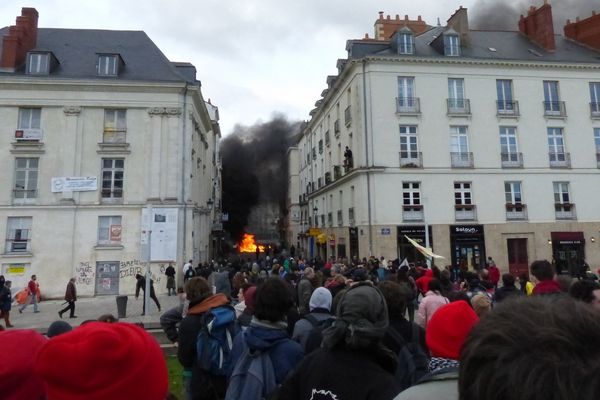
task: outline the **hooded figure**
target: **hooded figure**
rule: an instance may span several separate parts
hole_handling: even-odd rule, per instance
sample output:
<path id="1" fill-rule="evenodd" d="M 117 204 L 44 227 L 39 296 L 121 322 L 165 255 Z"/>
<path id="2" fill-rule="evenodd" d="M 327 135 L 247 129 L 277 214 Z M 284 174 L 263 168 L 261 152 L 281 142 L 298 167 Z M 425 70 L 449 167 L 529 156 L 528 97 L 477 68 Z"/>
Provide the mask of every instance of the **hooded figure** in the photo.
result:
<path id="1" fill-rule="evenodd" d="M 388 314 L 386 302 L 381 292 L 370 283 L 366 282 L 354 285 L 343 294 L 337 306 L 336 319 L 332 326 L 323 331 L 323 347 L 306 356 L 289 379 L 284 382 L 279 394 L 280 399 L 307 399 L 319 394 L 328 394 L 330 398 L 353 399 L 392 399 L 399 391 L 394 375 L 396 367 L 396 356 L 381 344 L 388 325 Z"/>

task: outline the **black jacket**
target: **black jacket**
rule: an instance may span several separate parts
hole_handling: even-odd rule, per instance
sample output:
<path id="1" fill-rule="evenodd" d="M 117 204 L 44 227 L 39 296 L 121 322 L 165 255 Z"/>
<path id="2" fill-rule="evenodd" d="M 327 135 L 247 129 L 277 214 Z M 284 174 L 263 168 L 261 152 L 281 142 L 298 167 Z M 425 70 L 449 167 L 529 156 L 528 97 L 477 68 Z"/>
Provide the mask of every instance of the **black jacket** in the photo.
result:
<path id="1" fill-rule="evenodd" d="M 514 286 L 504 286 L 497 289 L 494 295 L 494 298 L 495 302 L 500 302 L 509 297 L 514 296 L 519 296 L 523 294 L 521 291 Z"/>

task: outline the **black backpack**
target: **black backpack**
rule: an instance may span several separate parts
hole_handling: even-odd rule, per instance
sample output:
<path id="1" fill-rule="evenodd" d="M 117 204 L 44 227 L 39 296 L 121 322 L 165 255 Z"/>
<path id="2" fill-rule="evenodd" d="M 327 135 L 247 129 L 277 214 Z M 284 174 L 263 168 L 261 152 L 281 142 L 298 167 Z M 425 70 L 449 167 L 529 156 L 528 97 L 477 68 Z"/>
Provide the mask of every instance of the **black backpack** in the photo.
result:
<path id="1" fill-rule="evenodd" d="M 318 320 L 314 315 L 308 314 L 303 317 L 312 324 L 312 328 L 309 333 L 304 350 L 304 354 L 306 355 L 317 349 L 321 347 L 322 338 L 322 334 L 323 330 L 331 326 L 335 319 L 334 317 L 327 318 L 323 320 Z"/>
<path id="2" fill-rule="evenodd" d="M 195 276 L 195 271 L 193 267 L 189 267 L 186 272 L 184 277 L 185 279 L 189 279 Z"/>
<path id="3" fill-rule="evenodd" d="M 402 391 L 417 383 L 420 379 L 428 373 L 428 357 L 420 344 L 420 331 L 418 326 L 412 323 L 412 338 L 410 342 L 405 342 L 402 336 L 393 328 L 389 329 L 388 333 L 402 346 L 397 354 L 398 360 L 398 365 L 395 376 L 401 390 Z"/>

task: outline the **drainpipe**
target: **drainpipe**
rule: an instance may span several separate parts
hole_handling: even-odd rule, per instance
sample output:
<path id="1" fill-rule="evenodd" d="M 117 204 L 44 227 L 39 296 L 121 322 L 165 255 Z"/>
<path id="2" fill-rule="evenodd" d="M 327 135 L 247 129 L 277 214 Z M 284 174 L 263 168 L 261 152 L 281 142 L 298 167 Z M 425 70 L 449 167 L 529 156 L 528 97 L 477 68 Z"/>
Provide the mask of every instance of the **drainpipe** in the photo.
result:
<path id="1" fill-rule="evenodd" d="M 367 113 L 367 101 L 366 78 L 366 59 L 363 58 L 362 63 L 363 87 L 363 103 L 364 125 L 365 147 L 365 153 L 367 186 L 368 220 L 368 230 L 369 252 L 369 258 L 373 255 L 372 221 L 371 202 L 370 178 L 369 153 L 368 134 Z"/>
<path id="2" fill-rule="evenodd" d="M 183 110 L 182 115 L 183 119 L 182 126 L 182 165 L 181 169 L 182 173 L 181 180 L 181 196 L 183 204 L 183 236 L 182 254 L 184 262 L 190 258 L 186 258 L 186 245 L 187 237 L 186 239 L 187 227 L 187 204 L 185 196 L 186 194 L 185 188 L 186 186 L 186 176 L 187 174 L 185 169 L 186 151 L 187 151 L 186 140 L 187 102 L 188 84 L 186 81 L 183 93 Z"/>

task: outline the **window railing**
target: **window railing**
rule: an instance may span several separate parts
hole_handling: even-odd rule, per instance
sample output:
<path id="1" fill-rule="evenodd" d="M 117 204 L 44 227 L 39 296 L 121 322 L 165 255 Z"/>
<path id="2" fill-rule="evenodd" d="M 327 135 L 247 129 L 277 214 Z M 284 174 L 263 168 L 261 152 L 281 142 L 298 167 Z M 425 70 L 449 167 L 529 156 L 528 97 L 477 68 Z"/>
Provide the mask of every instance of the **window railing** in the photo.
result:
<path id="1" fill-rule="evenodd" d="M 420 114 L 420 102 L 419 98 L 413 97 L 396 97 L 396 112 L 399 114 Z"/>
<path id="2" fill-rule="evenodd" d="M 451 152 L 451 166 L 454 168 L 474 168 L 473 152 Z"/>
<path id="3" fill-rule="evenodd" d="M 506 203 L 506 219 L 510 221 L 527 220 L 527 209 L 525 204 L 519 203 Z"/>
<path id="4" fill-rule="evenodd" d="M 351 110 L 351 106 L 347 106 L 344 112 L 344 118 L 345 124 L 347 127 L 351 125 L 352 119 Z"/>
<path id="5" fill-rule="evenodd" d="M 476 206 L 471 204 L 467 205 L 468 204 L 456 204 L 455 207 L 455 219 L 458 221 L 467 221 L 465 220 L 471 221 L 476 220 Z"/>
<path id="6" fill-rule="evenodd" d="M 550 152 L 549 155 L 550 168 L 570 168 L 571 166 L 570 153 L 562 152 Z"/>
<path id="7" fill-rule="evenodd" d="M 596 154 L 597 163 L 597 167 L 600 168 L 600 151 L 597 151 Z"/>
<path id="8" fill-rule="evenodd" d="M 544 109 L 544 115 L 550 117 L 559 117 L 561 118 L 566 117 L 566 107 L 564 101 L 543 101 Z"/>
<path id="9" fill-rule="evenodd" d="M 417 151 L 400 151 L 399 155 L 400 157 L 400 168 L 422 168 L 422 153 Z"/>
<path id="10" fill-rule="evenodd" d="M 32 199 L 37 197 L 37 189 L 32 189 L 28 190 L 24 189 L 13 189 L 13 198 L 16 199 Z"/>
<path id="11" fill-rule="evenodd" d="M 467 115 L 471 113 L 470 104 L 470 99 L 454 98 L 447 98 L 447 111 L 448 115 Z"/>
<path id="12" fill-rule="evenodd" d="M 519 106 L 518 101 L 508 100 L 502 101 L 497 101 L 497 116 L 501 117 L 504 116 L 516 116 L 520 115 L 519 110 Z"/>
<path id="13" fill-rule="evenodd" d="M 513 153 L 509 153 L 501 152 L 501 162 L 502 168 L 523 168 L 523 160 L 522 153 L 518 152 Z"/>
<path id="14" fill-rule="evenodd" d="M 575 205 L 571 203 L 555 203 L 555 216 L 557 220 L 572 220 L 576 219 L 575 209 Z"/>
<path id="15" fill-rule="evenodd" d="M 594 118 L 600 118 L 600 102 L 591 102 L 590 105 L 590 109 L 591 117 Z"/>
<path id="16" fill-rule="evenodd" d="M 423 219 L 423 206 L 421 205 L 403 205 L 403 220 L 406 221 L 422 221 Z"/>

